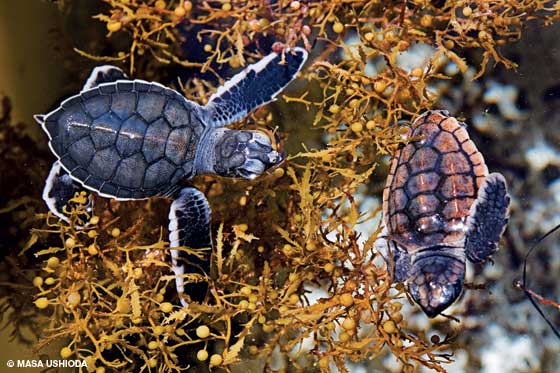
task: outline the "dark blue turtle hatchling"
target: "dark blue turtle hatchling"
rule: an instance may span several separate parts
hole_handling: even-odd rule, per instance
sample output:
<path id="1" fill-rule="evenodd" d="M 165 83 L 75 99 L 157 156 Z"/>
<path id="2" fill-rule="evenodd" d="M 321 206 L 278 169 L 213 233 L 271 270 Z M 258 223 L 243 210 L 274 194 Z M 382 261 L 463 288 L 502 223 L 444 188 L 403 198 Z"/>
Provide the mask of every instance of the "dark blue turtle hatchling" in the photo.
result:
<path id="1" fill-rule="evenodd" d="M 428 111 L 417 118 L 408 129 L 408 137 L 412 140 L 400 148 L 393 159 L 383 196 L 383 210 L 388 242 L 394 254 L 394 281 L 400 283 L 407 282 L 410 295 L 429 317 L 437 316 L 458 298 L 462 290 L 464 280 L 466 258 L 475 263 L 484 261 L 497 251 L 499 241 L 508 222 L 510 198 L 508 194 L 504 177 L 498 173 L 489 174 L 483 157 L 469 137 L 464 123 L 459 122 L 445 111 Z"/>
<path id="2" fill-rule="evenodd" d="M 80 93 L 63 101 L 58 108 L 48 114 L 34 116 L 49 137 L 49 146 L 58 159 L 54 164 L 46 181 L 43 197 L 51 211 L 61 219 L 68 220 L 62 208 L 77 190 L 89 189 L 104 197 L 120 200 L 143 199 L 156 196 L 174 198 L 169 215 L 170 247 L 207 248 L 211 246 L 210 225 L 210 210 L 205 196 L 195 188 L 180 184 L 198 174 L 217 174 L 222 176 L 252 179 L 260 175 L 268 168 L 280 162 L 282 157 L 272 148 L 272 140 L 262 132 L 226 129 L 225 126 L 241 119 L 257 108 L 269 102 L 293 80 L 306 60 L 307 52 L 299 47 L 277 53 L 272 53 L 242 71 L 218 89 L 205 106 L 201 106 L 187 99 L 177 92 L 158 83 L 139 80 L 129 80 L 121 70 L 112 66 L 96 67 Z M 171 250 L 178 292 L 184 305 L 184 274 L 190 272 L 182 255 L 185 251 Z M 207 260 L 201 267 L 209 268 Z"/>

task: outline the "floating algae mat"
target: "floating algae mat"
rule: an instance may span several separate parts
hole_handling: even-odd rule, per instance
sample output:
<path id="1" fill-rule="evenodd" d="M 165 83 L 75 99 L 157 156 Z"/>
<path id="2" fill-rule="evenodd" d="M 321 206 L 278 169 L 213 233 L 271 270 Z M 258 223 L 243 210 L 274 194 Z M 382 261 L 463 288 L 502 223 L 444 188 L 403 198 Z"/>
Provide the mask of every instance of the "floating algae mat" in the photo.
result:
<path id="1" fill-rule="evenodd" d="M 397 372 L 556 371 L 559 365 L 560 237 L 552 233 L 524 260 L 533 242 L 560 223 L 560 80 L 559 4 L 553 1 L 303 1 L 63 0 L 26 2 L 6 1 L 0 4 L 0 249 L 0 299 L 3 340 L 0 366 L 31 371 L 131 372 L 214 371 L 237 372 Z"/>

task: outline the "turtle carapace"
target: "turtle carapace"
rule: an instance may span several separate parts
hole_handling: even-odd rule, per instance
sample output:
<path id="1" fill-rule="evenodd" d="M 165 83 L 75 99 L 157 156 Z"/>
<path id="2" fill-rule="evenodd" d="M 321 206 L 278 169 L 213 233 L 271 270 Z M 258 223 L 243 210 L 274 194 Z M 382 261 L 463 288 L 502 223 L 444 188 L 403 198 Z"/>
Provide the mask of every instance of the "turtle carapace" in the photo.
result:
<path id="1" fill-rule="evenodd" d="M 184 246 L 194 249 L 211 247 L 210 222 L 210 210 L 205 196 L 194 187 L 183 187 L 178 183 L 199 174 L 217 174 L 222 176 L 252 179 L 260 175 L 268 168 L 279 163 L 283 158 L 273 148 L 271 139 L 261 131 L 229 130 L 225 126 L 241 119 L 257 108 L 269 102 L 294 79 L 306 60 L 307 52 L 300 48 L 291 48 L 279 53 L 272 53 L 242 71 L 218 89 L 205 106 L 190 101 L 177 92 L 158 83 L 139 80 L 129 80 L 121 70 L 112 66 L 96 67 L 80 93 L 63 101 L 58 108 L 47 114 L 34 116 L 49 137 L 49 147 L 57 158 L 46 181 L 43 197 L 51 211 L 61 219 L 68 220 L 63 211 L 63 207 L 76 191 L 87 189 L 104 197 L 122 200 L 143 199 L 156 196 L 174 198 L 169 215 L 169 237 L 177 288 L 183 304 L 188 304 L 183 296 L 185 291 L 184 274 L 193 271 L 185 265 L 184 251 L 173 249 Z M 209 267 L 209 259 L 199 264 L 206 273 Z"/>
<path id="2" fill-rule="evenodd" d="M 483 157 L 469 137 L 464 123 L 459 122 L 445 111 L 428 111 L 417 118 L 408 129 L 407 137 L 412 140 L 400 148 L 393 159 L 383 196 L 383 210 L 388 242 L 394 254 L 394 281 L 401 283 L 406 282 L 411 296 L 430 318 L 438 315 L 457 299 L 462 291 L 465 273 L 465 261 L 480 262 L 487 260 L 498 248 L 498 244 L 508 222 L 510 197 L 507 192 L 505 178 L 499 173 L 489 174 Z"/>

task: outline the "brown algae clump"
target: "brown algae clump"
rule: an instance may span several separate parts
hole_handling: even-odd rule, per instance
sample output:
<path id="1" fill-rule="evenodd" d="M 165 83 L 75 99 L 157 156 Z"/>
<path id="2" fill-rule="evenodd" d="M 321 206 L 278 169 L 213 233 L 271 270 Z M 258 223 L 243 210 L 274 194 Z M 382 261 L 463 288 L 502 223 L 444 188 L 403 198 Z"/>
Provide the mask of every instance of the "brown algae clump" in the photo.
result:
<path id="1" fill-rule="evenodd" d="M 444 2 L 416 1 L 389 3 L 377 1 L 164 1 L 106 0 L 107 11 L 95 17 L 107 26 L 107 37 L 126 36 L 126 47 L 107 56 L 97 56 L 95 51 L 79 52 L 95 61 L 125 62 L 129 73 L 159 81 L 167 76 L 166 66 L 181 66 L 197 72 L 181 83 L 184 96 L 204 103 L 230 70 L 256 62 L 275 48 L 303 46 L 312 54 L 293 91 L 278 103 L 253 113 L 247 121 L 259 129 L 280 124 L 280 130 L 269 130 L 283 141 L 292 154 L 282 166 L 255 182 L 239 181 L 231 185 L 216 177 L 202 176 L 194 182 L 209 198 L 214 220 L 211 273 L 186 276 L 185 283 L 209 283 L 205 299 L 182 308 L 175 292 L 175 277 L 171 271 L 166 226 L 167 207 L 150 201 L 126 202 L 96 200 L 93 213 L 87 210 L 88 198 L 77 194 L 67 208 L 70 218 L 68 224 L 49 214 L 41 214 L 22 255 L 13 257 L 14 263 L 32 257 L 25 265 L 30 271 L 24 276 L 11 275 L 10 282 L 24 281 L 31 298 L 27 305 L 6 297 L 2 307 L 25 311 L 41 340 L 35 345 L 38 350 L 56 342 L 65 357 L 87 359 L 88 369 L 101 368 L 123 371 L 176 371 L 190 366 L 205 371 L 212 367 L 230 368 L 258 358 L 266 369 L 330 370 L 333 366 L 344 372 L 348 361 L 357 362 L 394 355 L 404 371 L 415 371 L 420 365 L 443 373 L 454 349 L 451 337 L 433 338 L 409 324 L 402 307 L 407 301 L 404 287 L 393 284 L 385 261 L 372 246 L 382 227 L 364 236 L 358 226 L 379 216 L 380 210 L 362 212 L 360 193 L 380 194 L 386 170 L 384 156 L 393 154 L 404 140 L 396 121 L 412 118 L 433 106 L 438 98 L 437 83 L 449 80 L 446 67 L 454 65 L 462 74 L 473 67 L 482 75 L 489 60 L 513 67 L 499 52 L 499 46 L 519 39 L 524 22 L 534 20 L 546 25 L 559 17 L 559 10 L 546 7 L 547 2 L 500 1 Z M 47 211 L 37 200 L 26 200 L 9 211 L 23 211 L 14 225 L 29 227 L 38 211 Z M 479 64 L 472 66 L 467 49 L 479 54 Z M 406 65 L 413 56 L 423 56 L 422 63 Z M 321 289 L 321 296 L 312 298 L 311 289 Z M 180 248 L 193 255 L 198 253 L 188 248 Z"/>

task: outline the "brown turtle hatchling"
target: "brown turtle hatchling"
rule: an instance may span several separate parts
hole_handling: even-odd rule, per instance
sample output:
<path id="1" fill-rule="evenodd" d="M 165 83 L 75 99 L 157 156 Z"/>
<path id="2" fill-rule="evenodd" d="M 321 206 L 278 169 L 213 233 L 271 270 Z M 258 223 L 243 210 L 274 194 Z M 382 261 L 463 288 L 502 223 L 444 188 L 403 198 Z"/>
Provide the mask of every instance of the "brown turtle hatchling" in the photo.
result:
<path id="1" fill-rule="evenodd" d="M 489 173 L 483 157 L 469 137 L 464 123 L 459 122 L 445 111 L 428 111 L 416 119 L 410 127 L 407 134 L 411 141 L 399 149 L 393 160 L 383 195 L 384 219 L 388 234 L 388 242 L 394 254 L 395 269 L 394 282 L 407 283 L 409 293 L 429 317 L 436 316 L 456 300 L 462 291 L 466 258 L 475 263 L 487 260 L 498 248 L 498 243 L 508 222 L 510 198 L 507 192 L 505 178 L 499 173 Z"/>

